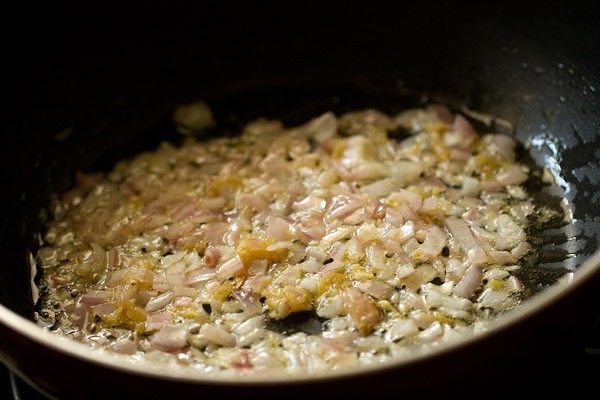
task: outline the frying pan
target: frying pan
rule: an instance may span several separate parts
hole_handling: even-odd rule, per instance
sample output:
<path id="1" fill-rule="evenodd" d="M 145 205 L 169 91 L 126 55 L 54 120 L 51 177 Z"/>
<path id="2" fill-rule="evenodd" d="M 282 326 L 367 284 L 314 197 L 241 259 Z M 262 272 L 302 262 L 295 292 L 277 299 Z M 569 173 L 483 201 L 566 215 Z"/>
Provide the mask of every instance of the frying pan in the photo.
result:
<path id="1" fill-rule="evenodd" d="M 268 397 L 307 393 L 362 394 L 442 392 L 451 386 L 456 394 L 493 381 L 488 374 L 510 371 L 511 383 L 527 382 L 527 370 L 538 368 L 562 350 L 580 345 L 599 314 L 600 169 L 600 36 L 593 17 L 600 11 L 593 2 L 567 5 L 552 1 L 477 5 L 450 1 L 422 4 L 366 3 L 358 5 L 238 4 L 201 5 L 175 4 L 133 9 L 78 10 L 75 5 L 67 9 L 16 10 L 9 14 L 25 28 L 23 37 L 4 46 L 8 57 L 7 98 L 12 103 L 5 128 L 10 140 L 1 158 L 2 212 L 0 227 L 0 362 L 50 398 L 85 398 L 178 395 L 246 395 Z M 189 374 L 127 363 L 117 356 L 96 353 L 42 331 L 32 323 L 34 308 L 30 254 L 35 250 L 49 197 L 70 187 L 74 171 L 106 168 L 117 159 L 154 146 L 161 140 L 179 140 L 169 120 L 175 106 L 199 99 L 206 100 L 214 109 L 223 132 L 232 133 L 246 120 L 259 116 L 277 117 L 292 125 L 330 109 L 339 112 L 371 106 L 392 112 L 433 102 L 447 104 L 452 110 L 469 114 L 482 130 L 509 130 L 523 146 L 523 150 L 536 164 L 546 166 L 556 179 L 560 193 L 573 210 L 574 223 L 547 230 L 535 267 L 537 293 L 517 310 L 500 319 L 488 332 L 433 352 L 351 372 L 285 380 L 207 379 Z M 564 287 L 551 284 L 556 275 L 572 271 L 572 282 Z"/>

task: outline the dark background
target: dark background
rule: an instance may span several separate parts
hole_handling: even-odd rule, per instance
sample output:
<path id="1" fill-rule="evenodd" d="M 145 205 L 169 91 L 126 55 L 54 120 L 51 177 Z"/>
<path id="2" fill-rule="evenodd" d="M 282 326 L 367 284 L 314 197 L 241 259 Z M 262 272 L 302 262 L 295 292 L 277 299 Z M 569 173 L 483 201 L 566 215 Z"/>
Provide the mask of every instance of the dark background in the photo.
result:
<path id="1" fill-rule="evenodd" d="M 421 69 L 438 78 L 417 85 L 451 91 L 444 80 L 446 76 L 467 79 L 473 76 L 494 78 L 494 66 L 484 73 L 469 70 L 469 65 L 481 64 L 482 60 L 470 59 L 479 49 L 483 58 L 495 46 L 514 62 L 525 62 L 536 58 L 535 50 L 522 45 L 523 38 L 541 45 L 540 52 L 551 53 L 555 47 L 563 51 L 555 62 L 565 62 L 565 67 L 578 66 L 577 73 L 593 82 L 600 73 L 600 68 L 585 70 L 585 66 L 600 65 L 599 5 L 594 1 L 561 2 L 557 1 L 484 2 L 432 1 L 410 4 L 389 1 L 332 3 L 248 2 L 148 2 L 143 5 L 49 2 L 42 4 L 21 3 L 3 8 L 2 47 L 4 72 L 1 78 L 5 107 L 4 151 L 20 151 L 30 145 L 29 136 L 21 133 L 43 131 L 58 133 L 71 126 L 94 129 L 100 115 L 118 113 L 125 109 L 145 115 L 155 109 L 158 116 L 176 102 L 193 98 L 207 75 L 214 77 L 214 83 L 291 76 L 299 78 L 318 75 L 324 82 L 340 77 L 387 76 L 400 63 L 406 76 L 418 76 Z M 448 392 L 469 394 L 470 384 L 493 394 L 515 376 L 527 386 L 504 395 L 519 397 L 520 391 L 562 398 L 585 398 L 584 392 L 597 390 L 600 339 L 597 324 L 580 341 L 568 343 L 539 342 L 548 352 L 535 352 L 537 369 L 531 370 L 525 365 L 492 365 L 489 374 L 482 374 L 475 383 L 466 377 Z M 422 43 L 435 42 L 441 62 L 434 65 L 423 65 L 392 50 L 389 37 L 409 54 L 431 57 L 430 50 Z M 482 98 L 480 81 L 465 85 L 458 94 L 473 106 L 490 103 L 490 99 Z M 9 167 L 1 161 L 3 183 L 26 187 L 28 183 L 12 176 Z M 9 374 L 0 366 L 0 398 L 10 398 Z M 504 26 L 502 31 L 485 33 L 491 40 L 486 43 L 476 40 L 483 30 L 491 29 L 498 21 Z M 25 400 L 38 395 L 21 382 L 16 386 Z M 457 48 L 465 48 L 464 59 L 444 58 L 458 54 Z M 556 23 L 557 17 L 571 22 L 569 30 Z M 170 76 L 169 86 L 156 77 Z M 81 109 L 80 98 L 87 98 L 86 109 Z M 286 59 L 286 70 L 281 69 L 280 59 Z M 496 89 L 511 82 L 495 82 Z M 15 205 L 3 204 L 5 210 Z"/>

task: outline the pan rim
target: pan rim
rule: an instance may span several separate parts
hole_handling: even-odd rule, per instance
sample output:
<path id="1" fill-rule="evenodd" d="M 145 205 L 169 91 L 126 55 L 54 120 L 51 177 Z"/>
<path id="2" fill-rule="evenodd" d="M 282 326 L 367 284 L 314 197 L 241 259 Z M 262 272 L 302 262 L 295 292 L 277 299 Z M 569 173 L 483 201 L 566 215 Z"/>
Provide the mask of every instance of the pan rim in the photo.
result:
<path id="1" fill-rule="evenodd" d="M 328 371 L 317 375 L 311 374 L 273 374 L 263 375 L 255 374 L 245 375 L 205 374 L 200 371 L 188 368 L 164 368 L 164 363 L 131 360 L 129 356 L 103 351 L 91 351 L 89 346 L 44 330 L 33 322 L 19 315 L 0 303 L 0 323 L 13 331 L 38 344 L 82 362 L 128 374 L 159 380 L 201 385 L 208 384 L 215 386 L 227 385 L 252 386 L 295 384 L 309 382 L 314 383 L 401 368 L 406 368 L 412 365 L 472 346 L 525 321 L 566 298 L 596 275 L 600 275 L 600 250 L 591 256 L 574 271 L 571 280 L 565 284 L 554 284 L 529 299 L 517 308 L 508 312 L 492 322 L 487 330 L 470 336 L 465 336 L 424 351 L 412 353 L 402 358 L 393 358 L 384 362 L 352 368 Z"/>

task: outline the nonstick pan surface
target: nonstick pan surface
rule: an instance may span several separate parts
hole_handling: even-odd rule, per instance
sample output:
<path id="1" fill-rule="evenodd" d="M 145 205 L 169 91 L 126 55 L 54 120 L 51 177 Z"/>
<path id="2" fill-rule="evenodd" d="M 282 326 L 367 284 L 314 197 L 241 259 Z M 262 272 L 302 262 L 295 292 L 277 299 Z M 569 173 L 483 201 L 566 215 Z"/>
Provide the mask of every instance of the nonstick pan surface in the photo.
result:
<path id="1" fill-rule="evenodd" d="M 507 368 L 514 362 L 524 370 L 536 367 L 549 348 L 579 344 L 598 316 L 598 295 L 600 196 L 596 193 L 600 177 L 600 36 L 592 18 L 598 6 L 535 2 L 517 5 L 471 6 L 456 1 L 421 5 L 375 4 L 369 7 L 297 6 L 291 13 L 281 6 L 227 5 L 196 7 L 185 5 L 132 10 L 127 8 L 98 10 L 92 15 L 84 10 L 48 10 L 27 18 L 28 35 L 8 46 L 11 74 L 7 77 L 12 104 L 6 130 L 12 142 L 1 159 L 4 212 L 0 224 L 0 312 L 1 360 L 17 373 L 48 393 L 70 399 L 85 391 L 87 397 L 137 393 L 250 393 L 290 394 L 307 387 L 317 391 L 377 393 L 391 386 L 373 386 L 373 382 L 425 383 L 434 380 L 438 389 L 462 376 L 481 376 L 490 359 Z M 97 359 L 37 331 L 32 324 L 31 272 L 28 263 L 29 251 L 36 246 L 48 196 L 69 188 L 75 170 L 109 166 L 113 160 L 153 146 L 163 139 L 179 140 L 170 125 L 170 116 L 175 106 L 197 99 L 207 100 L 214 108 L 223 130 L 235 131 L 243 121 L 259 116 L 279 117 L 293 124 L 332 108 L 340 111 L 374 105 L 390 112 L 415 105 L 441 101 L 457 111 L 473 111 L 512 122 L 512 127 L 498 122 L 486 128 L 510 130 L 525 145 L 534 161 L 551 169 L 574 212 L 575 223 L 552 232 L 545 248 L 550 257 L 539 268 L 544 277 L 563 270 L 575 271 L 574 285 L 565 290 L 550 290 L 489 336 L 443 351 L 433 357 L 344 376 L 292 382 L 258 383 L 212 382 L 114 364 L 111 359 Z M 104 384 L 111 381 L 119 390 Z"/>

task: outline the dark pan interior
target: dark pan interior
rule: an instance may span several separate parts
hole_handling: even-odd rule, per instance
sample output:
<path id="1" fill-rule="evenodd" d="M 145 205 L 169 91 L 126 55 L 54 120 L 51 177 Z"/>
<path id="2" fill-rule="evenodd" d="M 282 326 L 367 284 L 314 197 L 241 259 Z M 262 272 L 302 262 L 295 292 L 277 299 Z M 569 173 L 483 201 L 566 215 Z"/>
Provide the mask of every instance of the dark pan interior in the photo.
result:
<path id="1" fill-rule="evenodd" d="M 29 319 L 33 311 L 30 289 L 29 253 L 37 244 L 49 197 L 70 187 L 75 170 L 108 167 L 114 160 L 154 146 L 161 140 L 179 140 L 171 127 L 170 115 L 177 105 L 201 98 L 212 105 L 223 131 L 233 133 L 243 122 L 258 116 L 277 117 L 292 125 L 331 109 L 339 112 L 370 106 L 392 112 L 430 102 L 443 102 L 458 112 L 465 108 L 513 122 L 513 132 L 538 165 L 548 165 L 559 178 L 558 184 L 574 210 L 575 224 L 551 231 L 546 250 L 567 258 L 562 262 L 542 263 L 541 269 L 574 269 L 598 250 L 600 227 L 600 197 L 597 192 L 600 177 L 600 36 L 593 20 L 596 4 L 563 5 L 556 2 L 524 2 L 519 5 L 470 5 L 449 1 L 424 5 L 374 4 L 368 7 L 334 6 L 297 7 L 291 14 L 286 5 L 269 4 L 258 10 L 253 5 L 165 6 L 134 10 L 98 10 L 93 14 L 70 8 L 48 20 L 43 11 L 29 19 L 30 36 L 8 46 L 11 73 L 8 93 L 12 102 L 5 134 L 12 140 L 1 158 L 4 213 L 0 217 L 0 302 Z"/>
<path id="2" fill-rule="evenodd" d="M 575 223 L 565 228 L 548 230 L 544 253 L 549 254 L 539 271 L 574 269 L 598 251 L 600 238 L 600 31 L 596 20 L 600 12 L 599 2 L 528 1 L 514 2 L 469 2 L 432 0 L 425 2 L 356 2 L 316 4 L 281 2 L 206 2 L 135 5 L 24 3 L 5 5 L 2 11 L 10 23 L 3 25 L 3 92 L 5 100 L 0 207 L 0 304 L 31 320 L 34 307 L 30 290 L 29 251 L 36 248 L 49 197 L 70 187 L 75 170 L 110 167 L 111 161 L 154 146 L 162 139 L 177 140 L 169 119 L 175 106 L 197 99 L 207 100 L 217 113 L 221 127 L 233 133 L 242 121 L 261 115 L 280 117 L 293 124 L 327 109 L 343 110 L 373 104 L 389 112 L 430 101 L 446 103 L 455 110 L 469 109 L 513 122 L 513 132 L 537 164 L 551 167 L 574 213 Z M 598 274 L 593 282 L 573 297 L 576 303 L 556 303 L 489 340 L 471 342 L 454 356 L 440 357 L 402 369 L 349 377 L 331 382 L 266 387 L 270 396 L 282 397 L 308 390 L 322 394 L 388 393 L 391 389 L 420 395 L 484 392 L 505 382 L 521 389 L 520 382 L 536 392 L 575 396 L 583 390 L 558 384 L 572 367 L 559 356 L 569 349 L 582 349 L 581 339 L 598 315 Z M 58 398 L 99 398 L 150 395 L 245 394 L 266 396 L 264 389 L 153 378 L 85 362 L 26 339 L 23 331 L 13 332 L 0 321 L 2 362 Z M 592 368 L 576 382 L 593 382 Z"/>

